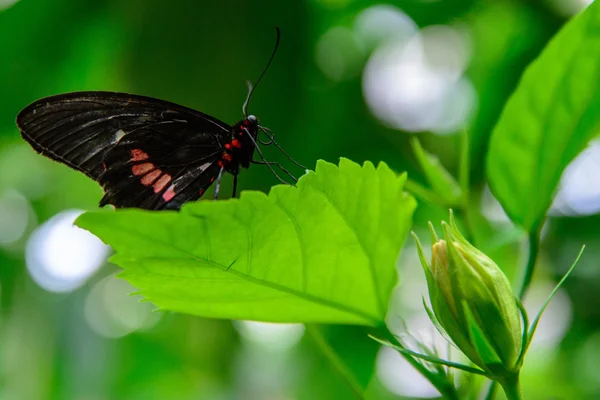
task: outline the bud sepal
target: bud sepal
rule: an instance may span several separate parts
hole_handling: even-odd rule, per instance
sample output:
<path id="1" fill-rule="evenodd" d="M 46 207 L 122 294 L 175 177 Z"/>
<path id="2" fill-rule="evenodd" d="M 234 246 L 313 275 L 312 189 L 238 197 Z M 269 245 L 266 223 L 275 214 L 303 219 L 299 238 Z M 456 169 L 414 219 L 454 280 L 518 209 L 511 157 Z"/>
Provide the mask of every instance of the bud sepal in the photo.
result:
<path id="1" fill-rule="evenodd" d="M 469 243 L 459 232 L 452 214 L 450 214 L 450 224 L 443 223 L 443 239 L 439 240 L 432 225 L 430 225 L 433 240 L 431 263 L 427 262 L 420 241 L 416 238 L 419 255 L 427 281 L 432 311 L 436 318 L 431 320 L 438 328 L 442 327 L 445 335 L 476 365 L 491 376 L 513 372 L 518 369 L 517 362 L 521 353 L 523 333 L 518 305 L 507 278 L 497 265 L 488 257 Z"/>
<path id="2" fill-rule="evenodd" d="M 490 258 L 467 241 L 458 229 L 451 210 L 449 223 L 442 222 L 443 236 L 439 239 L 431 222 L 432 249 L 431 262 L 427 258 L 419 239 L 414 233 L 419 258 L 426 277 L 431 307 L 423 300 L 424 307 L 430 319 L 440 334 L 464 353 L 475 366 L 470 366 L 442 359 L 432 354 L 420 354 L 401 346 L 375 339 L 407 356 L 418 358 L 427 362 L 460 370 L 492 379 L 502 386 L 509 400 L 521 400 L 519 385 L 520 370 L 542 313 L 556 292 L 575 268 L 584 250 L 584 245 L 574 263 L 549 296 L 530 326 L 525 309 L 512 290 L 509 280 L 499 267 Z"/>

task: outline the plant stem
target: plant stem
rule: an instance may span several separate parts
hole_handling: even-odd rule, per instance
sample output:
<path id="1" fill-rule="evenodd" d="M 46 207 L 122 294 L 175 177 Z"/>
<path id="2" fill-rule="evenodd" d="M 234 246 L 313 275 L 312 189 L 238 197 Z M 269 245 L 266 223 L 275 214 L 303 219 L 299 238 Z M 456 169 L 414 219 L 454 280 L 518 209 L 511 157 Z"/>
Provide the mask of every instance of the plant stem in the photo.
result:
<path id="1" fill-rule="evenodd" d="M 406 190 L 412 194 L 416 197 L 422 200 L 431 204 L 438 205 L 445 204 L 438 194 L 426 188 L 417 182 L 410 179 L 406 179 L 405 186 Z"/>
<path id="2" fill-rule="evenodd" d="M 497 388 L 498 385 L 496 381 L 492 381 L 489 386 L 485 397 L 485 400 L 493 400 L 495 396 Z"/>
<path id="3" fill-rule="evenodd" d="M 459 173 L 459 184 L 461 188 L 463 197 L 462 202 L 465 207 L 469 203 L 470 183 L 470 141 L 469 132 L 464 128 L 460 135 L 460 150 Z"/>
<path id="4" fill-rule="evenodd" d="M 471 162 L 470 143 L 470 137 L 467 129 L 463 129 L 460 134 L 460 153 L 458 178 L 462 194 L 459 211 L 464 222 L 467 233 L 467 238 L 476 246 L 475 230 L 472 223 L 473 222 L 470 213 L 471 198 L 470 175 Z"/>
<path id="5" fill-rule="evenodd" d="M 527 265 L 524 274 L 523 279 L 519 291 L 519 298 L 522 300 L 528 289 L 532 279 L 539 252 L 541 239 L 540 237 L 541 231 L 541 223 L 539 225 L 533 228 L 529 234 L 528 238 L 529 244 L 529 252 Z"/>
<path id="6" fill-rule="evenodd" d="M 472 218 L 470 214 L 471 212 L 468 204 L 460 205 L 460 208 L 454 210 L 455 214 L 463 221 L 465 230 L 464 233 L 465 238 L 472 244 L 475 246 L 477 245 L 477 242 L 475 234 L 475 230 L 472 222 Z"/>
<path id="7" fill-rule="evenodd" d="M 507 400 L 521 400 L 522 398 L 520 390 L 519 379 L 518 373 L 513 376 L 502 383 L 503 388 L 507 398 Z"/>
<path id="8" fill-rule="evenodd" d="M 363 400 L 367 399 L 363 389 L 352 372 L 337 353 L 333 349 L 329 343 L 325 339 L 319 326 L 306 324 L 306 331 L 313 340 L 319 349 L 335 370 L 348 385 L 356 397 L 358 399 Z"/>
<path id="9" fill-rule="evenodd" d="M 413 357 L 402 352 L 397 352 L 400 354 L 420 373 L 438 390 L 444 399 L 451 400 L 460 400 L 456 389 L 450 381 L 440 378 L 440 376 L 432 372 Z M 391 343 L 400 348 L 405 348 L 391 331 L 385 325 L 379 329 L 380 333 L 384 334 L 386 339 Z"/>

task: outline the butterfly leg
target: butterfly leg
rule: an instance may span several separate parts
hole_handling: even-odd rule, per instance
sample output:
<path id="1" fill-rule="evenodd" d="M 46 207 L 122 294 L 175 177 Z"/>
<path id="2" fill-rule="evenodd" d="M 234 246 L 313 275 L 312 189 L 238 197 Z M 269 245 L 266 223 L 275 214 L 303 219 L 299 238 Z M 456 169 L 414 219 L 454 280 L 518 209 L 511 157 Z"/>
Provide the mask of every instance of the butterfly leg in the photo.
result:
<path id="1" fill-rule="evenodd" d="M 233 187 L 232 198 L 235 198 L 236 194 L 237 184 L 237 174 L 235 174 L 234 177 L 233 183 Z"/>
<path id="2" fill-rule="evenodd" d="M 220 189 L 220 183 L 222 176 L 222 175 L 224 168 L 221 168 L 217 177 L 215 185 L 214 196 L 214 200 L 217 200 L 218 198 L 219 193 Z"/>
<path id="3" fill-rule="evenodd" d="M 296 182 L 297 182 L 297 178 L 296 178 L 285 168 L 277 162 L 267 161 L 254 161 L 253 159 L 252 163 L 255 164 L 266 165 L 270 165 L 274 166 L 278 168 Z"/>

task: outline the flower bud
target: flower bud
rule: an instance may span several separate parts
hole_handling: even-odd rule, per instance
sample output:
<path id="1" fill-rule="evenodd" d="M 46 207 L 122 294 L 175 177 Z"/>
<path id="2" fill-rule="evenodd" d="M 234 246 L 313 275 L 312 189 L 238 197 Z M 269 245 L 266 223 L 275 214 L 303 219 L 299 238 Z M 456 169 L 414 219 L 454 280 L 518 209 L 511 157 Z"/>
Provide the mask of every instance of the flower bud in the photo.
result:
<path id="1" fill-rule="evenodd" d="M 501 376 L 518 371 L 521 365 L 517 365 L 523 344 L 520 313 L 518 304 L 507 277 L 491 259 L 472 245 L 461 235 L 456 226 L 452 214 L 450 214 L 450 226 L 443 221 L 444 239 L 439 241 L 430 223 L 433 239 L 431 265 L 426 261 L 420 242 L 416 237 L 419 254 L 427 279 L 429 294 L 433 311 L 430 315 L 433 321 L 470 360 L 492 376 Z"/>

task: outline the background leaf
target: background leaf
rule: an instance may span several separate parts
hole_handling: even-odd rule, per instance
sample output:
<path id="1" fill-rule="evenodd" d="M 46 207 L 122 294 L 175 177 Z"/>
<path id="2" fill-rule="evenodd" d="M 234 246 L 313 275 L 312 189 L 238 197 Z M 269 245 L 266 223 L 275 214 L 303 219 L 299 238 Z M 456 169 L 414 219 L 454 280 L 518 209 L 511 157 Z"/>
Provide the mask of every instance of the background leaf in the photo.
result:
<path id="1" fill-rule="evenodd" d="M 135 210 L 121 210 L 114 213 L 98 212 L 87 213 L 77 220 L 78 225 L 93 232 L 116 250 L 113 262 L 125 268 L 121 276 L 140 289 L 142 294 L 162 308 L 211 317 L 286 322 L 316 322 L 378 325 L 384 321 L 389 294 L 396 282 L 395 262 L 408 231 L 416 202 L 402 190 L 406 175 L 399 177 L 382 162 L 377 169 L 369 162 L 361 166 L 343 158 L 338 166 L 320 161 L 315 171 L 303 176 L 296 187 L 284 185 L 274 187 L 268 196 L 260 192 L 244 191 L 239 199 L 215 202 L 201 201 L 185 206 L 180 213 L 168 212 L 154 213 Z"/>
<path id="2" fill-rule="evenodd" d="M 564 168 L 587 144 L 600 128 L 600 93 L 598 89 L 600 82 L 600 2 L 596 1 L 564 27 L 549 44 L 539 57 L 526 71 L 517 89 L 508 102 L 492 135 L 487 162 L 487 174 L 492 190 L 512 220 L 529 231 L 539 223 L 552 202 L 552 197 Z"/>
<path id="3" fill-rule="evenodd" d="M 455 206 L 459 203 L 463 194 L 461 188 L 456 180 L 446 169 L 441 163 L 438 157 L 424 150 L 418 139 L 414 136 L 411 140 L 411 145 L 417 161 L 429 184 L 433 190 L 437 193 L 447 206 Z"/>

